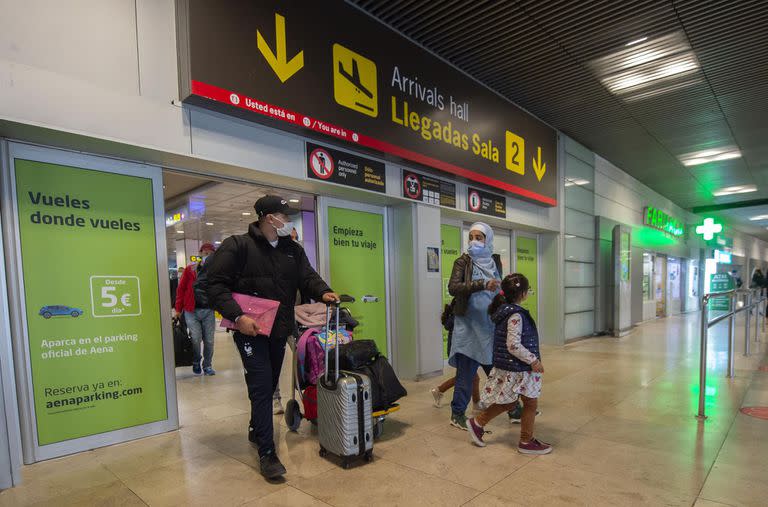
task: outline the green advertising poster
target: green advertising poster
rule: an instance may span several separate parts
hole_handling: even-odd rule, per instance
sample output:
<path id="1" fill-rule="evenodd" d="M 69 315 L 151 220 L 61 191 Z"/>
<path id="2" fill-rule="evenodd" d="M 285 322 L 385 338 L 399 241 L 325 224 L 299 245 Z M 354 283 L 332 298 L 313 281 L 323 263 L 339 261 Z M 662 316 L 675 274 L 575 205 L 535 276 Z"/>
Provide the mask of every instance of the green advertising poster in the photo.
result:
<path id="1" fill-rule="evenodd" d="M 166 391 L 164 373 L 152 183 L 150 179 L 25 160 L 15 159 L 15 173 L 29 349 L 38 440 L 40 446 L 167 419 Z"/>
<path id="2" fill-rule="evenodd" d="M 341 208 L 329 207 L 327 212 L 328 218 L 330 273 L 330 285 L 336 293 L 349 295 L 355 297 L 355 302 L 347 305 L 352 315 L 360 324 L 355 330 L 355 339 L 373 339 L 382 354 L 387 354 L 386 274 L 383 215 Z"/>
<path id="3" fill-rule="evenodd" d="M 530 291 L 527 300 L 521 305 L 529 311 L 534 319 L 537 320 L 538 285 L 538 263 L 537 238 L 531 238 L 518 235 L 516 241 L 516 271 L 526 276 L 530 284 Z"/>
<path id="4" fill-rule="evenodd" d="M 441 225 L 441 250 L 442 258 L 441 263 L 442 289 L 442 299 L 443 305 L 449 304 L 452 298 L 448 291 L 448 284 L 455 260 L 461 255 L 461 230 L 458 226 L 446 225 Z M 443 344 L 444 358 L 448 358 L 449 352 L 447 348 L 447 344 L 448 332 L 443 328 Z"/>

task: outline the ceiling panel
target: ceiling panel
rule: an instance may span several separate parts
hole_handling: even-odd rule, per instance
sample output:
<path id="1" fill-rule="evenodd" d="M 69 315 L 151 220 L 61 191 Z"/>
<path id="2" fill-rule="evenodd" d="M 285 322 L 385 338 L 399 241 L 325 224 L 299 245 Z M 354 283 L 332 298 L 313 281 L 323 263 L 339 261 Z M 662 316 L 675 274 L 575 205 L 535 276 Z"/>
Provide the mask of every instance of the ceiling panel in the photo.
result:
<path id="1" fill-rule="evenodd" d="M 768 1 L 636 0 L 596 0 L 576 2 L 561 0 L 482 1 L 452 0 L 433 2 L 422 0 L 348 0 L 416 41 L 588 147 L 664 195 L 673 197 L 667 183 L 671 178 L 689 194 L 674 193 L 675 201 L 686 206 L 703 206 L 719 201 L 710 193 L 714 183 L 735 181 L 763 185 L 768 178 L 768 156 L 765 145 L 768 111 Z M 676 157 L 682 154 L 731 145 L 739 147 L 744 158 L 722 165 L 722 170 L 687 168 Z M 637 63 L 626 79 L 619 69 L 630 61 Z"/>

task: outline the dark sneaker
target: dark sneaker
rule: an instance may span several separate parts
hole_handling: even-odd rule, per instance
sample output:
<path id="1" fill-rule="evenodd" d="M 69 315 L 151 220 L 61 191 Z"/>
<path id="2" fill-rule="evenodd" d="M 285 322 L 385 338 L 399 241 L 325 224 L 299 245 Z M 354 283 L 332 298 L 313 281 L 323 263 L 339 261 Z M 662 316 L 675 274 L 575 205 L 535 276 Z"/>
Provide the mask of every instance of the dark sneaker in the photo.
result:
<path id="1" fill-rule="evenodd" d="M 541 442 L 534 438 L 529 442 L 525 443 L 521 442 L 519 443 L 518 448 L 519 453 L 533 455 L 543 455 L 548 454 L 552 452 L 552 446 L 546 443 Z"/>
<path id="2" fill-rule="evenodd" d="M 266 479 L 271 480 L 277 479 L 286 474 L 286 470 L 275 453 L 270 453 L 260 458 L 260 472 Z"/>
<path id="3" fill-rule="evenodd" d="M 207 376 L 212 376 L 216 375 L 216 372 L 212 367 L 208 367 L 204 369 L 204 374 Z"/>
<path id="4" fill-rule="evenodd" d="M 486 443 L 482 440 L 485 433 L 484 429 L 476 423 L 474 418 L 472 418 L 467 421 L 468 425 L 468 432 L 470 436 L 471 440 L 476 446 L 481 447 L 485 447 Z"/>
<path id="5" fill-rule="evenodd" d="M 468 430 L 467 423 L 467 418 L 463 413 L 458 415 L 452 415 L 451 417 L 450 424 L 455 427 L 459 429 L 467 431 Z"/>
<path id="6" fill-rule="evenodd" d="M 200 364 L 199 363 L 195 363 L 192 367 L 193 373 L 195 375 L 201 375 L 202 373 L 202 369 Z"/>

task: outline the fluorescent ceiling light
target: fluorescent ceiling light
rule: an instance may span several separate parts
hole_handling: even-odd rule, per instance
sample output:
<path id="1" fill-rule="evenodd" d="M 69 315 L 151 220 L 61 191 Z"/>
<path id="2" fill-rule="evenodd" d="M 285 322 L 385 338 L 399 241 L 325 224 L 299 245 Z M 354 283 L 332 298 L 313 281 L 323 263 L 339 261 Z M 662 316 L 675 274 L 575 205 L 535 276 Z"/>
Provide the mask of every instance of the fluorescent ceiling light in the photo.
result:
<path id="1" fill-rule="evenodd" d="M 179 234 L 183 234 L 185 232 L 182 230 L 177 230 L 176 232 Z"/>
<path id="2" fill-rule="evenodd" d="M 751 217 L 749 220 L 751 221 L 755 221 L 768 220 L 768 214 L 762 214 L 764 215 L 759 215 Z"/>
<path id="3" fill-rule="evenodd" d="M 245 216 L 249 216 L 252 214 L 249 212 L 243 212 L 242 215 Z"/>
<path id="4" fill-rule="evenodd" d="M 565 239 L 572 239 L 577 237 L 574 235 L 569 234 L 565 234 Z"/>
<path id="5" fill-rule="evenodd" d="M 716 196 L 724 196 L 744 193 L 748 193 L 757 191 L 756 185 L 738 185 L 736 186 L 726 187 L 714 192 L 713 195 Z"/>
<path id="6" fill-rule="evenodd" d="M 626 42 L 626 46 L 630 46 L 643 42 L 645 42 L 648 38 L 647 36 L 634 40 L 627 43 Z"/>
<path id="7" fill-rule="evenodd" d="M 208 226 L 212 226 L 215 224 L 211 222 L 206 222 L 206 225 Z"/>
<path id="8" fill-rule="evenodd" d="M 628 42 L 620 49 L 587 63 L 600 81 L 611 93 L 621 96 L 624 100 L 636 101 L 689 86 L 701 81 L 698 73 L 699 65 L 698 60 L 683 32 L 676 32 L 663 36 L 654 38 L 642 37 Z"/>
<path id="9" fill-rule="evenodd" d="M 740 158 L 742 155 L 737 146 L 726 146 L 724 147 L 715 149 L 711 149 L 680 155 L 679 158 L 684 166 L 693 166 L 713 162 Z"/>
<path id="10" fill-rule="evenodd" d="M 298 199 L 290 199 L 289 202 L 294 203 L 298 203 L 301 201 Z"/>
<path id="11" fill-rule="evenodd" d="M 215 241 L 214 244 L 219 245 L 223 242 L 220 241 Z"/>
<path id="12" fill-rule="evenodd" d="M 585 179 L 579 178 L 576 178 L 572 179 L 566 179 L 565 184 L 566 187 L 575 186 L 582 186 L 587 185 L 591 182 L 590 181 Z"/>

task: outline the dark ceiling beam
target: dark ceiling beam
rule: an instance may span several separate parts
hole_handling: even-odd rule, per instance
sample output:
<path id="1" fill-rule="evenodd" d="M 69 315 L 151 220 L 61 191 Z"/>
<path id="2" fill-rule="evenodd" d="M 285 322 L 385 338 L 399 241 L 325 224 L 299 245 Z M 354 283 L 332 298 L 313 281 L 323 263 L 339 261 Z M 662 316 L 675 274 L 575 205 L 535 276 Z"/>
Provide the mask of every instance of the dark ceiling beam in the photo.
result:
<path id="1" fill-rule="evenodd" d="M 722 204 L 703 206 L 691 208 L 691 212 L 696 214 L 712 212 L 751 207 L 768 205 L 768 199 L 755 199 L 757 200 L 744 201 Z"/>

